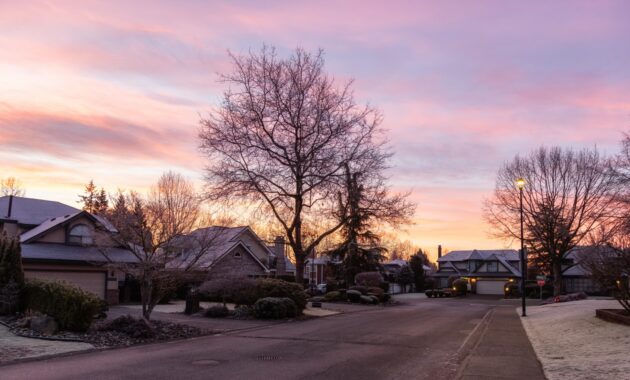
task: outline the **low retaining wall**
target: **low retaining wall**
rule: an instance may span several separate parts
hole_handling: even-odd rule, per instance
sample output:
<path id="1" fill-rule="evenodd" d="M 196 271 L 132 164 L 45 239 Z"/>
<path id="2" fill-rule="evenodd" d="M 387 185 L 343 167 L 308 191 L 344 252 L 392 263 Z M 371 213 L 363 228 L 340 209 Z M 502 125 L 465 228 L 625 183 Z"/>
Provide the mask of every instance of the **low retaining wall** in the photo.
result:
<path id="1" fill-rule="evenodd" d="M 596 309 L 596 316 L 601 319 L 606 321 L 625 325 L 630 326 L 630 313 L 622 309 Z"/>

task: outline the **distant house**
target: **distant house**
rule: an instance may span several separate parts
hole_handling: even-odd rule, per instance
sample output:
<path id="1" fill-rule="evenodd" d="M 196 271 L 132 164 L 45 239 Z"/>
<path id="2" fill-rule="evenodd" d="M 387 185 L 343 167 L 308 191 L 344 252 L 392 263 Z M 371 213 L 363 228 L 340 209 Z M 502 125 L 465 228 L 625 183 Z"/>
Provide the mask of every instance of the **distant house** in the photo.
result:
<path id="1" fill-rule="evenodd" d="M 436 287 L 447 287 L 448 278 L 454 276 L 468 279 L 471 286 L 471 291 L 478 294 L 504 294 L 504 284 L 507 282 L 520 282 L 521 276 L 519 255 L 516 250 L 473 250 L 468 250 L 452 251 L 438 258 L 438 269 L 432 276 L 437 282 Z"/>
<path id="2" fill-rule="evenodd" d="M 107 260 L 101 251 L 95 246 L 96 241 L 101 246 L 105 246 L 110 257 L 119 261 L 133 263 L 136 259 L 131 252 L 116 246 L 110 236 L 118 231 L 107 221 L 103 218 L 61 203 L 52 201 L 12 196 L 0 197 L 0 231 L 4 231 L 11 235 L 20 237 L 24 270 L 26 278 L 35 278 L 45 280 L 61 280 L 79 287 L 98 296 L 111 304 L 118 304 L 120 289 L 125 283 L 125 274 L 114 270 L 108 270 L 105 266 Z"/>
<path id="3" fill-rule="evenodd" d="M 580 246 L 569 250 L 562 261 L 562 273 L 564 290 L 568 293 L 584 292 L 590 294 L 596 294 L 608 292 L 590 278 L 590 272 L 582 263 L 585 257 L 596 250 L 600 250 L 611 251 L 611 249 L 606 247 Z"/>

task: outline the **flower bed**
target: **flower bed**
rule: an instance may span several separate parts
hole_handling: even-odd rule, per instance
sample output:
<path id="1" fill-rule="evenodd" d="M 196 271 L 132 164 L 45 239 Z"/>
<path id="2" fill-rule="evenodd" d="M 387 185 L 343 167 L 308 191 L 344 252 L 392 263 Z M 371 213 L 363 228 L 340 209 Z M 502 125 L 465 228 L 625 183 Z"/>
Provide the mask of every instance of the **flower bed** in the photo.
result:
<path id="1" fill-rule="evenodd" d="M 596 309 L 596 316 L 601 319 L 610 322 L 617 323 L 630 326 L 630 314 L 626 310 L 620 309 Z"/>

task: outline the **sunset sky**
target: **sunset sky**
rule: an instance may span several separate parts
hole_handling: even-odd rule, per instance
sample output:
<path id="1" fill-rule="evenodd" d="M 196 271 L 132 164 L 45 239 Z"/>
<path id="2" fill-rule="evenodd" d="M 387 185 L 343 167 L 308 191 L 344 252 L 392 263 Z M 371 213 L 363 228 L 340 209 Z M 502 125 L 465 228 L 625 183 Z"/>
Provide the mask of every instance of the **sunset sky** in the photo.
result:
<path id="1" fill-rule="evenodd" d="M 395 189 L 410 190 L 418 206 L 415 221 L 401 236 L 434 251 L 438 243 L 449 249 L 502 248 L 507 243 L 491 239 L 481 216 L 482 200 L 492 194 L 495 172 L 504 161 L 542 144 L 598 148 L 607 153 L 617 152 L 623 132 L 630 130 L 630 1 L 426 1 L 380 1 L 263 1 L 0 1 L 0 177 L 14 176 L 22 180 L 28 196 L 57 200 L 76 206 L 77 195 L 90 179 L 113 193 L 117 188 L 144 190 L 165 170 L 179 171 L 200 184 L 205 161 L 198 151 L 199 117 L 218 105 L 222 89 L 216 74 L 229 70 L 228 49 L 238 54 L 259 49 L 264 43 L 276 46 L 284 56 L 297 46 L 326 50 L 326 69 L 340 81 L 355 78 L 356 100 L 372 104 L 381 109 L 395 155 L 390 176 Z"/>

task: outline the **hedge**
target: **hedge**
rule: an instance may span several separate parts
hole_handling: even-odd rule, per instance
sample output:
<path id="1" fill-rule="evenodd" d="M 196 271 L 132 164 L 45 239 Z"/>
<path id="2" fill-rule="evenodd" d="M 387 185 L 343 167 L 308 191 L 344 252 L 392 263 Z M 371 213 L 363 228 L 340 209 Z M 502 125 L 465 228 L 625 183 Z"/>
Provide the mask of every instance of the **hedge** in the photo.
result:
<path id="1" fill-rule="evenodd" d="M 90 327 L 93 317 L 102 310 L 104 302 L 98 297 L 73 286 L 59 282 L 47 282 L 30 279 L 25 282 L 22 297 L 23 297 L 22 304 L 25 310 L 37 311 L 54 318 L 59 325 L 60 329 L 81 332 L 85 331 Z"/>

